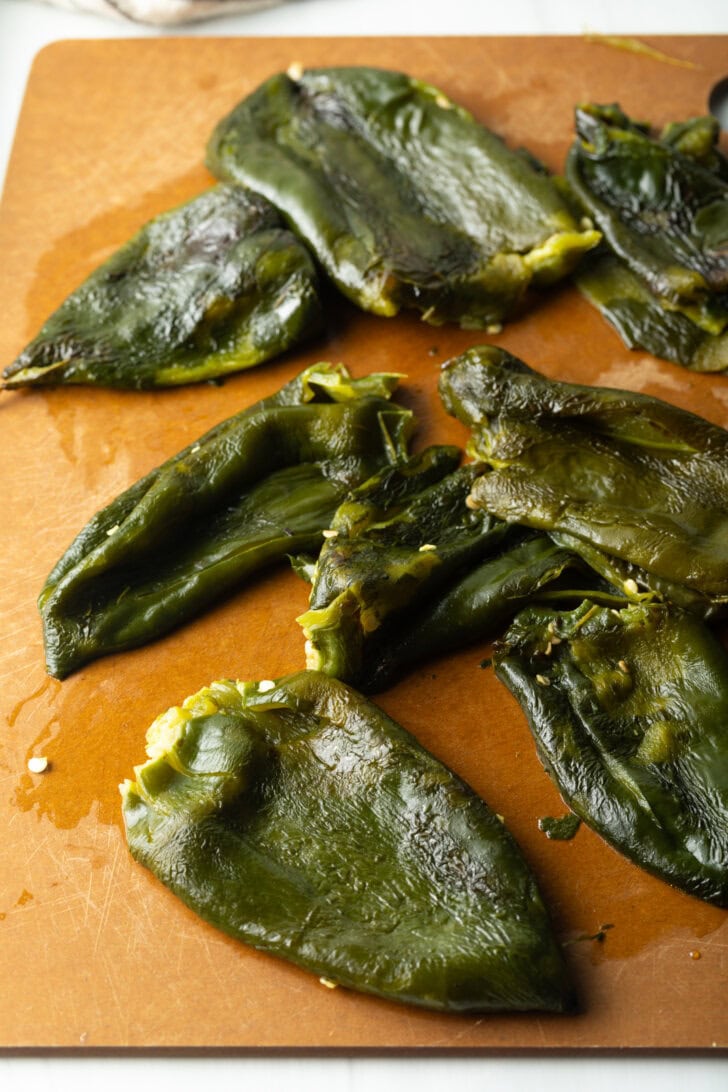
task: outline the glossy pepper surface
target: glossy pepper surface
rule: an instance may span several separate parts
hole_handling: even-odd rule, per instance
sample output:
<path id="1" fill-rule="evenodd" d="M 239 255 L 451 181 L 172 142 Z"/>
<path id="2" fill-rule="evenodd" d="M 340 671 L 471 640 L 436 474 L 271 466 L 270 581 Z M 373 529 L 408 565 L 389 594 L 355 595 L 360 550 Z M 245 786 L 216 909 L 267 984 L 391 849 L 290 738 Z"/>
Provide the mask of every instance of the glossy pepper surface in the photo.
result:
<path id="1" fill-rule="evenodd" d="M 578 280 L 587 297 L 599 307 L 631 347 L 641 347 L 698 371 L 720 371 L 728 367 L 728 162 L 718 148 L 719 125 L 715 118 L 698 118 L 667 126 L 657 138 L 651 135 L 649 127 L 631 120 L 615 105 L 586 104 L 576 109 L 576 138 L 567 161 L 566 177 L 580 204 L 604 234 L 605 253 L 580 271 Z"/>
<path id="2" fill-rule="evenodd" d="M 572 384 L 546 379 L 500 348 L 487 346 L 473 348 L 445 365 L 439 386 L 446 408 L 472 428 L 470 451 L 490 467 L 475 481 L 470 500 L 501 519 L 568 536 L 588 544 L 583 556 L 593 549 L 632 569 L 652 592 L 671 585 L 684 586 L 686 597 L 703 604 L 705 614 L 728 603 L 728 432 L 695 415 L 648 396 L 625 391 Z"/>
<path id="3" fill-rule="evenodd" d="M 380 373 L 353 380 L 341 366 L 313 365 L 273 395 L 221 423 L 125 491 L 88 523 L 50 573 L 39 599 L 49 672 L 60 678 L 100 655 L 140 645 L 176 627 L 239 585 L 252 573 L 292 552 L 318 549 L 324 531 L 345 494 L 384 464 L 404 458 L 412 421 L 410 412 L 388 402 L 398 378 Z"/>
<path id="4" fill-rule="evenodd" d="M 213 378 L 250 367 L 279 354 L 317 331 L 322 323 L 316 271 L 307 251 L 285 226 L 272 204 L 236 185 L 218 185 L 185 204 L 150 221 L 64 301 L 25 350 L 3 373 L 4 387 L 63 384 L 90 384 L 126 388 L 166 387 Z"/>
<path id="5" fill-rule="evenodd" d="M 136 780 L 122 786 L 124 816 L 131 853 L 204 919 L 238 939 L 290 960 L 335 984 L 394 1000 L 452 1012 L 543 1009 L 560 1012 L 572 1006 L 572 993 L 534 880 L 505 826 L 471 790 L 374 705 L 338 681 L 313 671 L 259 683 L 216 682 L 160 717 L 148 731 L 149 762 L 135 770 Z"/>
<path id="6" fill-rule="evenodd" d="M 573 612 L 557 613 L 547 608 L 527 608 L 517 618 L 495 651 L 496 673 L 520 701 L 528 717 L 540 755 L 569 807 L 611 844 L 642 867 L 683 890 L 718 905 L 728 905 L 728 654 L 703 622 L 662 604 L 631 605 L 621 610 L 605 609 L 586 601 Z"/>
<path id="7" fill-rule="evenodd" d="M 241 182 L 275 203 L 341 291 L 363 309 L 392 316 L 401 308 L 415 308 L 430 323 L 456 322 L 477 329 L 499 322 L 520 304 L 529 285 L 549 283 L 570 272 L 583 252 L 597 244 L 599 233 L 579 227 L 551 179 L 522 154 L 513 151 L 438 90 L 401 73 L 365 67 L 310 69 L 295 77 L 282 73 L 269 79 L 219 123 L 208 145 L 208 164 L 216 177 Z"/>
<path id="8" fill-rule="evenodd" d="M 430 447 L 401 466 L 386 467 L 347 498 L 336 512 L 315 567 L 309 610 L 298 619 L 306 636 L 307 665 L 365 689 L 382 646 L 382 624 L 409 615 L 421 601 L 441 593 L 450 580 L 494 550 L 507 531 L 506 524 L 483 512 L 473 512 L 464 504 L 480 468 L 474 463 L 457 469 L 461 451 L 453 447 Z"/>

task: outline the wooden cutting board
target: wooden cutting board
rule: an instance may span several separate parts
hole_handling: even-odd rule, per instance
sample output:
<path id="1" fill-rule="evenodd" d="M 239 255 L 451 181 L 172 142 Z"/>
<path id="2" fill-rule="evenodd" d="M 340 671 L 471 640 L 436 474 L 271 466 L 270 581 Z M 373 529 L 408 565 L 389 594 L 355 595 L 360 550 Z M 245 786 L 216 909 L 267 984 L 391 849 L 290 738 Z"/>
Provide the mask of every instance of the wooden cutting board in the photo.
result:
<path id="1" fill-rule="evenodd" d="M 144 732 L 155 715 L 217 677 L 272 678 L 303 666 L 302 638 L 293 618 L 306 607 L 306 586 L 285 570 L 270 573 L 203 618 L 145 649 L 99 661 L 60 684 L 45 675 L 35 598 L 49 569 L 90 516 L 136 479 L 215 423 L 260 398 L 316 359 L 344 360 L 356 375 L 374 369 L 408 373 L 402 397 L 419 415 L 417 443 L 466 441 L 465 429 L 445 416 L 435 396 L 438 363 L 486 337 L 452 328 L 433 329 L 411 316 L 386 321 L 340 306 L 326 338 L 282 360 L 215 385 L 146 394 L 74 389 L 0 395 L 2 491 L 0 822 L 0 1040 L 4 1046 L 160 1046 L 474 1049 L 632 1047 L 726 1047 L 727 914 L 648 877 L 583 827 L 571 842 L 549 842 L 537 827 L 538 817 L 566 812 L 537 759 L 525 720 L 514 700 L 481 664 L 487 645 L 427 665 L 380 698 L 383 706 L 502 813 L 537 875 L 577 984 L 582 1010 L 577 1016 L 444 1017 L 321 986 L 314 976 L 227 939 L 201 922 L 128 856 L 116 787 L 144 757 Z M 215 122 L 263 79 L 296 61 L 306 66 L 361 63 L 399 68 L 436 85 L 515 145 L 526 145 L 553 170 L 560 170 L 571 138 L 572 108 L 578 100 L 619 101 L 628 113 L 660 123 L 706 112 L 709 91 L 726 70 L 728 39 L 715 37 L 652 40 L 679 64 L 580 39 L 167 39 L 58 43 L 40 53 L 32 70 L 0 213 L 0 363 L 9 363 L 69 290 L 149 217 L 190 197 L 212 183 L 203 165 L 204 145 Z M 498 342 L 550 376 L 648 391 L 728 426 L 728 378 L 699 376 L 625 348 L 599 316 L 567 285 L 498 337 Z M 33 753 L 49 757 L 49 772 L 32 776 L 25 765 Z"/>

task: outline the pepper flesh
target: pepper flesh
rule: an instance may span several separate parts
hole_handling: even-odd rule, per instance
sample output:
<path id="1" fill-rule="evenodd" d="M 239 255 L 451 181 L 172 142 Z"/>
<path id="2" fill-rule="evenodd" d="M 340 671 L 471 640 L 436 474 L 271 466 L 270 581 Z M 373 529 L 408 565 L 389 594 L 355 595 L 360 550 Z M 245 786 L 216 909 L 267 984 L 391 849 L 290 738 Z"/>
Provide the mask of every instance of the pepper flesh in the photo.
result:
<path id="1" fill-rule="evenodd" d="M 124 819 L 131 853 L 201 917 L 239 940 L 299 964 L 327 981 L 393 1000 L 451 1012 L 542 1009 L 560 1012 L 573 1006 L 572 992 L 534 880 L 506 828 L 476 795 L 383 712 L 338 681 L 311 671 L 255 684 L 218 681 L 160 717 L 148 732 L 150 762 L 136 769 L 136 781 L 122 785 Z"/>
<path id="2" fill-rule="evenodd" d="M 208 166 L 217 177 L 241 182 L 268 197 L 305 241 L 338 288 L 361 308 L 383 315 L 393 315 L 402 307 L 417 309 L 428 323 L 458 322 L 465 328 L 483 328 L 512 314 L 522 301 L 529 284 L 549 284 L 572 271 L 583 252 L 595 246 L 601 236 L 593 230 L 581 231 L 552 180 L 524 155 L 515 152 L 435 88 L 397 72 L 364 67 L 309 69 L 296 78 L 281 73 L 268 80 L 219 123 L 208 144 Z"/>
<path id="3" fill-rule="evenodd" d="M 279 354 L 318 331 L 322 323 L 316 271 L 308 252 L 286 228 L 272 204 L 238 186 L 220 184 L 176 209 L 151 220 L 65 300 L 15 362 L 3 371 L 5 388 L 34 385 L 87 384 L 136 389 L 173 386 L 213 378 L 248 368 Z"/>
<path id="4" fill-rule="evenodd" d="M 473 429 L 469 451 L 491 466 L 474 484 L 471 501 L 499 518 L 579 539 L 617 561 L 638 567 L 648 584 L 655 577 L 654 591 L 664 582 L 685 586 L 689 594 L 720 610 L 728 601 L 728 431 L 653 397 L 623 391 L 548 380 L 500 348 L 485 346 L 472 349 L 444 365 L 439 388 L 447 409 Z"/>
<path id="5" fill-rule="evenodd" d="M 722 371 L 728 367 L 728 162 L 718 148 L 719 126 L 715 118 L 697 118 L 667 126 L 658 138 L 651 137 L 648 127 L 630 120 L 616 105 L 587 104 L 576 108 L 577 137 L 567 159 L 566 176 L 576 199 L 604 234 L 605 248 L 579 271 L 577 282 L 586 295 L 606 316 L 630 347 L 640 347 L 697 371 Z"/>
<path id="6" fill-rule="evenodd" d="M 569 807 L 613 846 L 643 868 L 691 894 L 722 906 L 728 905 L 728 655 L 721 644 L 701 621 L 661 604 L 633 605 L 620 610 L 608 610 L 586 601 L 575 611 L 563 614 L 536 607 L 522 611 L 495 650 L 496 675 L 509 687 L 526 712 L 541 758 Z"/>
<path id="7" fill-rule="evenodd" d="M 61 678 L 100 655 L 141 645 L 177 626 L 241 584 L 253 572 L 291 552 L 316 549 L 335 510 L 347 492 L 384 464 L 404 459 L 412 421 L 410 412 L 388 402 L 398 377 L 381 374 L 352 380 L 344 368 L 321 364 L 310 367 L 275 394 L 223 422 L 125 491 L 92 519 L 52 570 L 39 597 L 49 673 Z"/>

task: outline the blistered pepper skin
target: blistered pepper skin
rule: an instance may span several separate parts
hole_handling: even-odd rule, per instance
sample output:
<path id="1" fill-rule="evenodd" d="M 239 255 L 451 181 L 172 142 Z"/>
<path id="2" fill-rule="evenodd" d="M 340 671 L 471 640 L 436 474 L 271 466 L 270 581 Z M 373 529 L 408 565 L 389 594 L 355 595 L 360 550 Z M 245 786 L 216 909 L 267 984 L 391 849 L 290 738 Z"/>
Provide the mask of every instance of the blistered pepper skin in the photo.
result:
<path id="1" fill-rule="evenodd" d="M 728 601 L 728 431 L 654 397 L 623 391 L 548 380 L 500 348 L 483 346 L 471 349 L 444 365 L 439 388 L 447 410 L 472 427 L 471 454 L 491 466 L 474 484 L 470 501 L 502 519 L 585 542 L 584 560 L 594 549 L 635 570 L 648 589 L 657 592 L 670 585 L 685 587 L 685 606 L 692 597 L 699 612 L 723 609 Z"/>
<path id="2" fill-rule="evenodd" d="M 295 963 L 332 983 L 388 999 L 447 1012 L 546 1010 L 558 1013 L 573 1008 L 573 994 L 534 880 L 505 826 L 472 791 L 375 706 L 338 681 L 311 671 L 274 681 L 251 683 L 216 682 L 157 720 L 148 733 L 150 759 L 122 789 L 127 836 L 132 855 L 204 919 L 239 940 Z"/>
<path id="3" fill-rule="evenodd" d="M 316 333 L 323 324 L 315 266 L 304 246 L 287 230 L 272 204 L 236 185 L 219 185 L 179 207 L 150 221 L 61 304 L 31 343 L 3 373 L 4 387 L 80 384 L 137 389 L 167 387 L 214 378 L 257 365 Z"/>
<path id="4" fill-rule="evenodd" d="M 292 552 L 316 550 L 335 510 L 348 491 L 385 464 L 405 458 L 412 414 L 387 401 L 398 379 L 376 374 L 353 381 L 342 367 L 313 365 L 275 394 L 223 422 L 121 494 L 90 521 L 51 571 L 39 599 L 49 673 L 61 678 L 101 655 L 142 645 L 181 624 L 239 586 L 252 573 Z"/>
<path id="5" fill-rule="evenodd" d="M 310 69 L 295 78 L 282 73 L 269 79 L 219 123 L 208 144 L 208 166 L 217 177 L 240 182 L 270 199 L 309 247 L 338 288 L 363 309 L 392 316 L 401 308 L 414 308 L 430 323 L 456 322 L 467 328 L 482 328 L 501 321 L 522 304 L 528 285 L 550 283 L 571 272 L 582 254 L 598 243 L 599 233 L 580 229 L 552 180 L 434 88 L 401 73 L 366 67 Z"/>
<path id="6" fill-rule="evenodd" d="M 563 614 L 546 608 L 528 608 L 518 617 L 495 650 L 496 673 L 515 695 L 526 712 L 541 758 L 570 808 L 614 847 L 643 868 L 688 893 L 721 906 L 728 906 L 728 654 L 702 621 L 660 604 L 630 606 L 621 610 L 605 609 L 586 601 L 577 610 Z"/>

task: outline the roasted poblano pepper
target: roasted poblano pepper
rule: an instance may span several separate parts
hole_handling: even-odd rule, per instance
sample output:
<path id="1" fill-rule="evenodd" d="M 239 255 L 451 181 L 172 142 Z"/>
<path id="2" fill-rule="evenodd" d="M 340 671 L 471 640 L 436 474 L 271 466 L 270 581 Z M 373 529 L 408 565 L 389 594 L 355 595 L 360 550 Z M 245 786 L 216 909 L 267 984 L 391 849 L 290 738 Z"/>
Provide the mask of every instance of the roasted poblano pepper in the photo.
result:
<path id="1" fill-rule="evenodd" d="M 708 614 L 728 604 L 728 432 L 695 415 L 643 394 L 560 382 L 543 377 L 501 349 L 486 346 L 473 348 L 445 365 L 439 387 L 447 409 L 473 428 L 470 453 L 490 466 L 474 483 L 470 501 L 503 520 L 569 536 L 586 544 L 583 560 L 595 562 L 597 551 L 629 568 L 625 591 L 641 580 L 647 589 L 670 597 L 669 586 L 684 586 L 683 604 Z"/>
<path id="2" fill-rule="evenodd" d="M 642 867 L 685 891 L 719 905 L 728 905 L 728 654 L 702 621 L 662 604 L 631 605 L 621 610 L 605 609 L 586 601 L 574 612 L 560 613 L 541 607 L 526 608 L 517 618 L 495 651 L 496 673 L 520 701 L 528 717 L 541 758 L 569 807 L 612 845 Z"/>
<path id="3" fill-rule="evenodd" d="M 333 518 L 315 568 L 309 610 L 298 619 L 306 638 L 307 665 L 362 688 L 369 688 L 369 677 L 378 657 L 382 623 L 406 612 L 407 616 L 418 603 L 438 593 L 467 566 L 476 564 L 502 541 L 508 525 L 482 512 L 469 511 L 465 502 L 479 469 L 475 463 L 456 469 L 461 453 L 455 448 L 431 447 L 401 466 L 385 468 L 346 499 Z"/>
<path id="4" fill-rule="evenodd" d="M 581 230 L 551 179 L 526 156 L 512 150 L 438 90 L 401 73 L 363 67 L 311 69 L 297 76 L 280 74 L 269 79 L 219 123 L 208 145 L 208 165 L 217 177 L 241 182 L 267 197 L 308 244 L 339 289 L 363 309 L 392 316 L 401 308 L 415 308 L 430 323 L 459 322 L 463 327 L 482 328 L 508 317 L 521 302 L 529 284 L 548 284 L 572 271 L 582 253 L 598 243 L 598 232 Z"/>
<path id="5" fill-rule="evenodd" d="M 217 377 L 250 367 L 281 353 L 318 330 L 322 319 L 315 268 L 307 251 L 285 226 L 272 204 L 236 185 L 219 185 L 176 209 L 154 218 L 75 290 L 48 320 L 37 336 L 3 374 L 5 387 L 62 384 L 90 384 L 126 388 L 166 387 Z"/>
<path id="6" fill-rule="evenodd" d="M 363 687 L 368 692 L 379 691 L 392 684 L 407 669 L 429 658 L 452 652 L 476 642 L 495 638 L 525 604 L 546 596 L 574 601 L 576 592 L 567 587 L 553 586 L 576 561 L 574 553 L 558 546 L 546 535 L 520 533 L 511 528 L 507 535 L 499 540 L 491 556 L 472 567 L 416 608 L 387 620 L 376 639 L 368 649 Z"/>
<path id="7" fill-rule="evenodd" d="M 577 138 L 567 160 L 567 179 L 578 201 L 603 233 L 607 249 L 578 272 L 578 283 L 589 299 L 599 307 L 630 347 L 640 347 L 697 371 L 719 371 L 728 368 L 728 164 L 717 146 L 719 127 L 714 118 L 697 118 L 667 127 L 657 140 L 650 135 L 648 127 L 630 120 L 618 107 L 589 104 L 576 109 Z"/>
<path id="8" fill-rule="evenodd" d="M 257 683 L 216 682 L 160 717 L 147 732 L 150 761 L 135 770 L 136 780 L 121 786 L 130 852 L 202 918 L 248 944 L 288 959 L 333 983 L 397 1001 L 448 1011 L 532 1010 L 564 1011 L 572 1006 L 572 995 L 536 884 L 505 826 L 472 791 L 375 706 L 338 681 L 315 672 Z"/>
<path id="9" fill-rule="evenodd" d="M 398 377 L 380 374 L 352 380 L 344 368 L 323 364 L 310 367 L 272 396 L 226 420 L 125 491 L 88 523 L 51 572 L 40 596 L 48 671 L 60 678 L 100 655 L 140 645 L 176 627 L 242 583 L 250 574 L 292 552 L 318 549 L 323 532 L 346 493 L 383 465 L 404 458 L 412 421 L 410 412 L 387 402 Z"/>
<path id="10" fill-rule="evenodd" d="M 698 372 L 721 372 L 728 369 L 728 331 L 716 334 L 704 329 L 679 309 L 668 308 L 622 260 L 605 250 L 600 250 L 595 256 L 578 269 L 575 282 L 588 300 L 600 310 L 630 349 L 643 349 L 659 357 Z"/>

